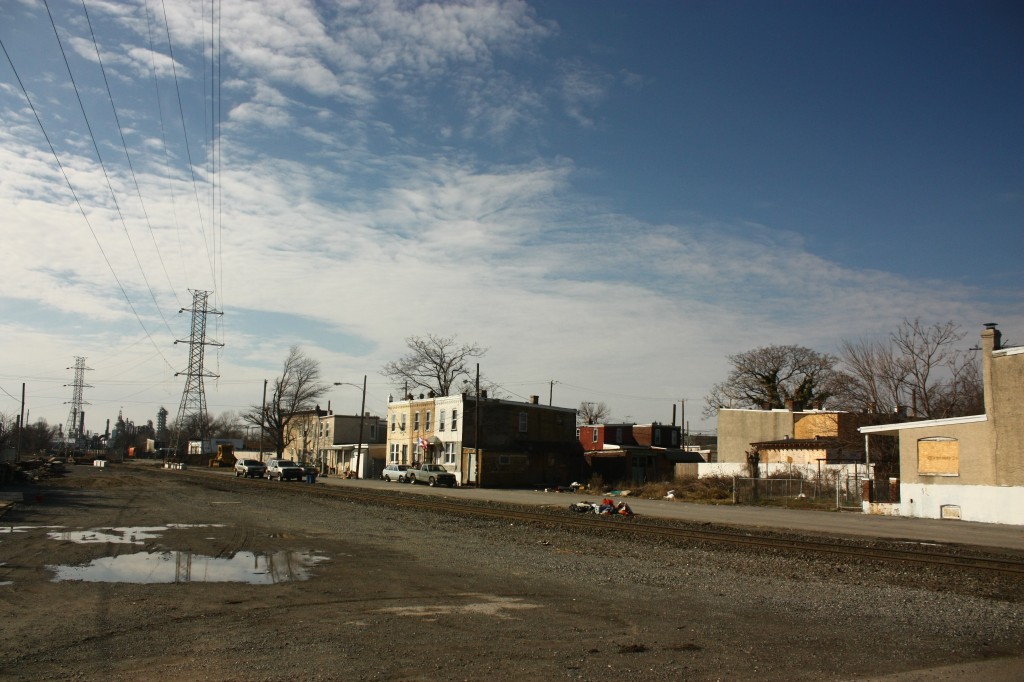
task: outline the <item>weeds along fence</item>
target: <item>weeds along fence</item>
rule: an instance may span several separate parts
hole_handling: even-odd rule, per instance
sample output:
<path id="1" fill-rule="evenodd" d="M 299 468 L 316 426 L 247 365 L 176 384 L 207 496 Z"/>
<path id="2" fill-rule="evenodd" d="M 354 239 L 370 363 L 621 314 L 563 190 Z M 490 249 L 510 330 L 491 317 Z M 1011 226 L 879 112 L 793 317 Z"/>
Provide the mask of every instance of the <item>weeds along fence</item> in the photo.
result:
<path id="1" fill-rule="evenodd" d="M 733 503 L 753 505 L 759 504 L 804 505 L 815 502 L 814 506 L 857 509 L 861 508 L 864 475 L 855 470 L 851 472 L 837 472 L 833 475 L 810 478 L 777 476 L 764 478 L 733 477 Z"/>

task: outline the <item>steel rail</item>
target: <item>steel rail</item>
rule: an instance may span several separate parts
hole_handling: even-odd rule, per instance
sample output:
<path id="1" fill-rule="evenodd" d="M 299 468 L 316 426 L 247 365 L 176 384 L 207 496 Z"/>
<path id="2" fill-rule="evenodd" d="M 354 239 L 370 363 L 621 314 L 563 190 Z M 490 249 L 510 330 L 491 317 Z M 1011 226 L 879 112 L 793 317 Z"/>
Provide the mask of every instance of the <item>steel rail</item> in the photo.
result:
<path id="1" fill-rule="evenodd" d="M 798 551 L 885 562 L 897 562 L 957 569 L 972 569 L 1014 575 L 1024 575 L 1024 559 L 998 558 L 920 550 L 861 546 L 845 538 L 835 537 L 830 541 L 775 537 L 746 532 L 700 529 L 648 523 L 634 517 L 571 516 L 566 513 L 522 510 L 506 506 L 491 507 L 485 502 L 466 503 L 437 498 L 433 496 L 400 492 L 384 492 L 335 486 L 283 487 L 279 490 L 293 490 L 318 496 L 455 514 L 466 516 L 623 534 L 674 541 L 689 541 L 766 550 Z M 278 488 L 279 484 L 267 483 L 268 487 Z"/>

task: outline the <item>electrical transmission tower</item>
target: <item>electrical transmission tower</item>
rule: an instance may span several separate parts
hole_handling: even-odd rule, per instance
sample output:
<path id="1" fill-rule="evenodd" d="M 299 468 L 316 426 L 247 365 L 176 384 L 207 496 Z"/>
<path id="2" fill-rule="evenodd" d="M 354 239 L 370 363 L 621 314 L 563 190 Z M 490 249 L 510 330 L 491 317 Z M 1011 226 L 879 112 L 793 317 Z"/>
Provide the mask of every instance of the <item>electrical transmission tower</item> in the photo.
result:
<path id="1" fill-rule="evenodd" d="M 200 440 L 205 440 L 208 418 L 206 410 L 204 383 L 204 377 L 217 378 L 218 375 L 206 372 L 204 368 L 205 346 L 222 346 L 224 344 L 206 340 L 206 319 L 208 315 L 222 315 L 220 311 L 212 310 L 207 307 L 210 291 L 190 290 L 193 297 L 191 312 L 191 335 L 189 341 L 189 366 L 187 372 L 178 372 L 174 376 L 187 375 L 175 427 L 175 452 L 180 454 L 180 440 L 183 428 L 190 426 L 198 427 L 200 434 Z M 174 344 L 187 342 L 184 340 L 176 340 Z M 188 308 L 182 308 L 179 312 L 185 312 Z"/>
<path id="2" fill-rule="evenodd" d="M 83 401 L 83 388 L 93 388 L 84 381 L 85 371 L 92 369 L 85 366 L 85 357 L 76 356 L 74 366 L 66 369 L 75 369 L 74 380 L 69 386 L 73 387 L 71 405 L 65 429 L 65 442 L 74 448 L 80 437 L 84 435 L 84 414 L 82 410 L 83 405 L 90 404 Z"/>

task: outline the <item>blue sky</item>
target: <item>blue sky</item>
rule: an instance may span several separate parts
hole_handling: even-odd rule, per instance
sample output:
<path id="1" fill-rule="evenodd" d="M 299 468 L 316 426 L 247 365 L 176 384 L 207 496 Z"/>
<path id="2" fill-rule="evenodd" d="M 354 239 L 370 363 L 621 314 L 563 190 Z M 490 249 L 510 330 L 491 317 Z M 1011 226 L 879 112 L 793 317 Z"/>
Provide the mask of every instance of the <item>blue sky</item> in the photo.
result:
<path id="1" fill-rule="evenodd" d="M 1014 2 L 271 2 L 230 2 L 219 7 L 219 87 L 211 88 L 209 2 L 93 1 L 79 1 L 0 0 L 0 99 L 0 228 L 5 247 L 0 305 L 0 411 L 15 413 L 24 381 L 31 420 L 66 421 L 75 356 L 87 357 L 87 428 L 98 430 L 121 409 L 137 423 L 152 419 L 161 405 L 176 415 L 187 365 L 188 316 L 189 288 L 214 291 L 210 335 L 226 345 L 208 355 L 207 401 L 214 414 L 255 404 L 295 342 L 321 362 L 326 380 L 358 383 L 368 374 L 368 409 L 383 413 L 391 391 L 378 369 L 403 353 L 405 337 L 435 333 L 486 346 L 481 369 L 513 399 L 553 393 L 555 405 L 604 400 L 618 419 L 669 421 L 673 403 L 685 399 L 691 429 L 714 428 L 698 412 L 704 394 L 727 373 L 726 355 L 773 343 L 796 343 L 832 353 L 842 340 L 885 335 L 905 317 L 962 324 L 968 347 L 983 322 L 998 321 L 1011 342 L 1024 333 L 1024 131 L 1024 10 Z M 357 412 L 359 392 L 342 385 L 326 396 L 338 411 Z M 87 126 L 50 21 L 51 13 L 87 117 Z M 59 167 L 22 89 L 23 84 L 60 161 Z"/>

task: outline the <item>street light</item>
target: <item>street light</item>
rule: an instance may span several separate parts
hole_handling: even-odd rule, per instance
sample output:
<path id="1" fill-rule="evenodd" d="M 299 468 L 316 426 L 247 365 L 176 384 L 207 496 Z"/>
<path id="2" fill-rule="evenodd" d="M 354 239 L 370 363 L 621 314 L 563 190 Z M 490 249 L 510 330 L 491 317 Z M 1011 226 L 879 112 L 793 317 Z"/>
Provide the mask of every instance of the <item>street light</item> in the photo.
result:
<path id="1" fill-rule="evenodd" d="M 365 374 L 361 389 L 362 393 L 362 400 L 360 412 L 359 429 L 357 440 L 357 449 L 356 447 L 357 462 L 361 454 L 362 438 L 364 425 L 365 413 L 366 385 L 367 377 Z M 343 385 L 347 385 L 360 388 L 358 385 L 348 382 L 334 382 L 335 386 Z"/>

